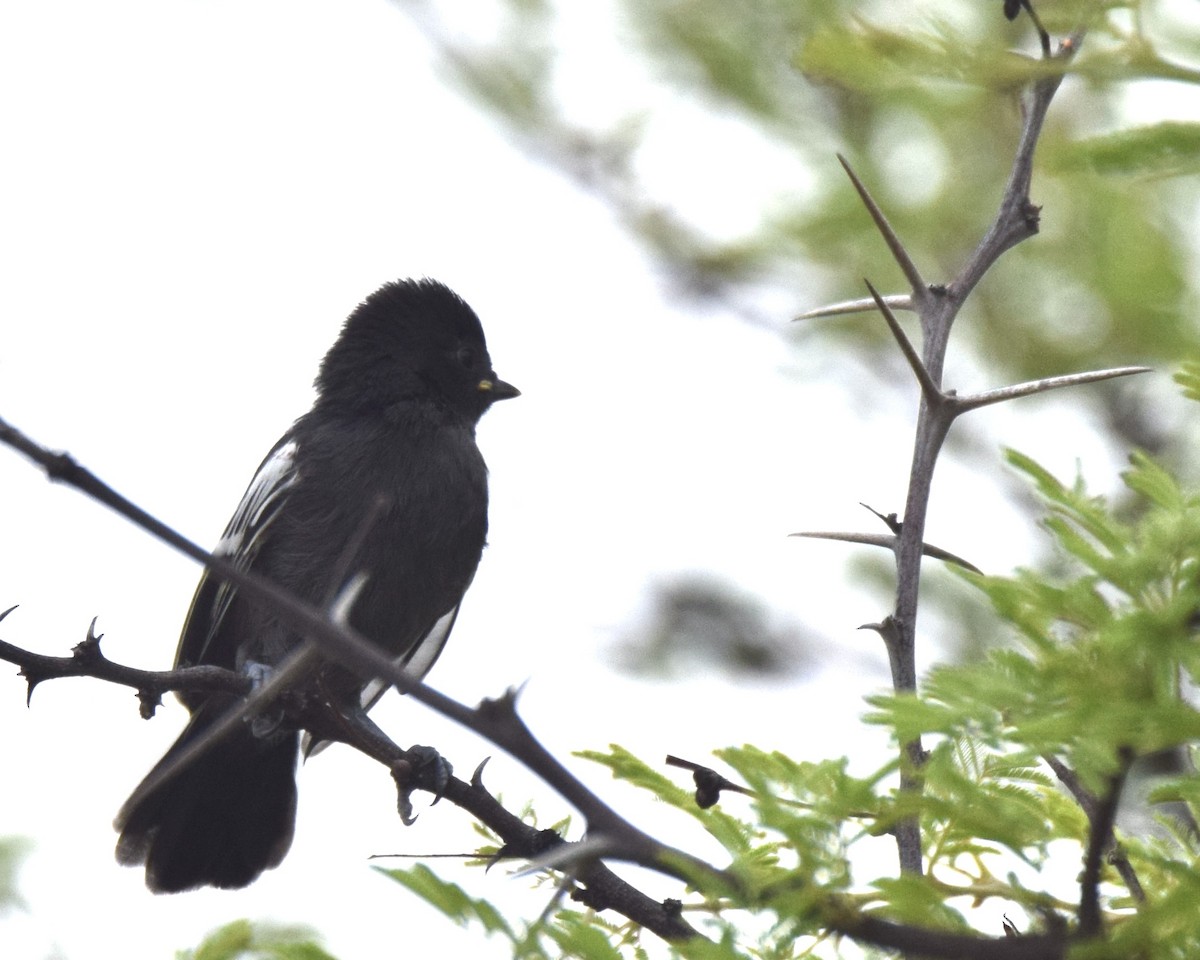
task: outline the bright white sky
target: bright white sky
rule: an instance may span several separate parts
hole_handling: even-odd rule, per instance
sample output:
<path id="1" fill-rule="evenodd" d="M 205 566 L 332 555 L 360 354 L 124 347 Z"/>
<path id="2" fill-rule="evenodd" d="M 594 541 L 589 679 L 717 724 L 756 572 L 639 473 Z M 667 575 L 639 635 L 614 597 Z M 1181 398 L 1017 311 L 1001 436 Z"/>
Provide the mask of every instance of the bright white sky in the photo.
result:
<path id="1" fill-rule="evenodd" d="M 648 759 L 750 741 L 814 759 L 883 745 L 857 728 L 862 696 L 885 683 L 886 658 L 857 626 L 886 612 L 868 591 L 845 586 L 848 548 L 785 539 L 793 529 L 871 528 L 857 501 L 900 509 L 914 396 L 895 393 L 888 410 L 871 405 L 872 383 L 845 381 L 853 370 L 815 330 L 796 351 L 775 331 L 668 302 L 666 288 L 602 206 L 507 145 L 498 128 L 440 85 L 421 36 L 384 0 L 144 0 L 9 0 L 0 16 L 0 127 L 3 131 L 0 414 L 42 442 L 68 451 L 124 493 L 201 543 L 213 543 L 265 449 L 309 403 L 311 376 L 348 310 L 383 281 L 404 275 L 433 275 L 457 289 L 482 316 L 498 372 L 525 392 L 486 417 L 479 438 L 493 474 L 492 542 L 433 684 L 466 702 L 526 681 L 525 716 L 559 755 L 619 742 Z M 246 891 L 154 897 L 112 858 L 114 812 L 180 728 L 183 709 L 171 703 L 152 724 L 139 720 L 132 692 L 82 680 L 45 684 L 26 711 L 22 682 L 0 669 L 1 833 L 33 837 L 36 846 L 20 878 L 30 911 L 0 920 L 7 956 L 162 958 L 236 916 L 313 924 L 340 957 L 375 955 L 383 942 L 408 955 L 484 955 L 475 932 L 463 937 L 365 865 L 371 852 L 461 852 L 476 843 L 465 816 L 447 806 L 425 811 L 413 829 L 399 826 L 388 777 L 345 749 L 329 750 L 302 771 L 298 838 L 286 863 Z M 168 667 L 198 571 L 192 565 L 0 449 L 0 608 L 22 604 L 0 629 L 5 640 L 64 654 L 97 614 L 110 657 L 143 667 Z M 607 670 L 603 659 L 643 608 L 651 580 L 682 571 L 712 571 L 767 599 L 777 611 L 825 637 L 830 667 L 818 685 L 756 685 L 697 675 L 668 685 L 632 681 Z M 929 538 L 1001 571 L 1027 559 L 1029 539 L 1006 532 L 1025 524 L 995 499 L 999 454 L 984 464 L 942 464 L 938 490 L 960 492 L 964 507 L 934 507 Z M 496 750 L 393 697 L 376 714 L 400 741 L 436 744 L 463 772 Z M 1101 444 L 1074 430 L 1073 444 L 1026 442 L 1013 413 L 980 414 L 989 442 L 1018 444 L 1069 475 L 1078 456 L 1103 479 L 1114 469 Z M 467 882 L 532 919 L 549 895 L 496 869 Z M 720 855 L 678 817 L 642 803 L 638 820 L 705 855 Z M 494 758 L 488 781 L 517 807 L 539 789 L 508 757 Z M 697 185 L 738 174 L 716 154 L 686 164 Z M 575 767 L 614 803 L 633 803 L 631 793 L 580 761 Z M 541 800 L 543 824 L 567 812 L 557 800 Z M 801 291 L 788 310 L 814 306 Z"/>

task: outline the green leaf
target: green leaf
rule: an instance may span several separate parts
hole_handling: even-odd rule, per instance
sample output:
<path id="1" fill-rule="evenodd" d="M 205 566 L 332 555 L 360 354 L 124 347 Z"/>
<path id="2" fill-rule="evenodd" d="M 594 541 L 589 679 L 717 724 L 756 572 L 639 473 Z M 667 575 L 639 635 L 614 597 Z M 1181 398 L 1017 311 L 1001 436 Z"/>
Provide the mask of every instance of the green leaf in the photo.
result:
<path id="1" fill-rule="evenodd" d="M 1014 450 L 1008 449 L 1004 453 L 1007 461 L 1033 479 L 1040 495 L 1062 515 L 1078 526 L 1112 554 L 1126 549 L 1129 541 L 1129 531 L 1112 517 L 1102 497 L 1089 497 L 1080 479 L 1073 488 L 1068 488 L 1031 458 Z M 1069 549 L 1074 545 L 1080 552 L 1081 558 L 1096 558 L 1095 551 L 1074 536 L 1069 544 L 1065 544 Z"/>
<path id="2" fill-rule="evenodd" d="M 927 92 L 941 80 L 992 90 L 1016 90 L 1038 77 L 1061 73 L 1063 65 L 1012 53 L 996 45 L 990 38 L 980 43 L 971 42 L 948 23 L 931 24 L 932 30 L 892 29 L 858 17 L 850 28 L 841 25 L 815 31 L 806 40 L 798 59 L 800 68 L 809 76 L 865 93 L 892 95 L 900 89 Z"/>
<path id="3" fill-rule="evenodd" d="M 1159 507 L 1172 511 L 1182 511 L 1187 504 L 1178 484 L 1174 477 L 1145 454 L 1136 452 L 1129 457 L 1134 468 L 1122 474 L 1122 479 L 1129 488 L 1139 493 Z"/>
<path id="4" fill-rule="evenodd" d="M 388 869 L 378 868 L 380 872 L 406 887 L 460 926 L 464 927 L 478 921 L 489 934 L 498 932 L 515 941 L 513 931 L 498 910 L 486 900 L 472 898 L 458 885 L 444 880 L 422 863 L 406 869 Z"/>
<path id="5" fill-rule="evenodd" d="M 1195 174 L 1200 168 L 1200 124 L 1188 122 L 1161 122 L 1156 124 L 1129 129 L 1110 134 L 1088 138 L 1061 146 L 1048 157 L 1050 169 L 1059 172 L 1087 171 L 1103 176 L 1171 177 Z"/>
<path id="6" fill-rule="evenodd" d="M 1187 361 L 1173 377 L 1174 381 L 1182 386 L 1184 396 L 1191 400 L 1200 401 L 1200 361 Z"/>
<path id="7" fill-rule="evenodd" d="M 184 960 L 336 960 L 319 945 L 312 929 L 298 925 L 281 925 L 240 919 L 232 922 L 210 933 L 194 951 L 180 951 L 178 956 Z"/>
<path id="8" fill-rule="evenodd" d="M 555 922 L 547 927 L 545 932 L 559 947 L 561 957 L 577 957 L 586 960 L 621 960 L 621 952 L 610 942 L 608 932 L 602 927 L 588 922 L 588 918 L 575 913 L 563 913 L 558 916 Z"/>
<path id="9" fill-rule="evenodd" d="M 22 861 L 32 847 L 32 842 L 21 837 L 2 837 L 0 841 L 0 915 L 11 909 L 24 906 L 17 889 L 17 873 Z"/>
<path id="10" fill-rule="evenodd" d="M 914 924 L 927 925 L 942 929 L 963 931 L 970 929 L 961 914 L 947 905 L 944 892 L 926 878 L 906 875 L 893 878 L 883 878 L 876 880 L 874 885 L 879 889 L 887 906 L 879 912 L 888 918 Z"/>

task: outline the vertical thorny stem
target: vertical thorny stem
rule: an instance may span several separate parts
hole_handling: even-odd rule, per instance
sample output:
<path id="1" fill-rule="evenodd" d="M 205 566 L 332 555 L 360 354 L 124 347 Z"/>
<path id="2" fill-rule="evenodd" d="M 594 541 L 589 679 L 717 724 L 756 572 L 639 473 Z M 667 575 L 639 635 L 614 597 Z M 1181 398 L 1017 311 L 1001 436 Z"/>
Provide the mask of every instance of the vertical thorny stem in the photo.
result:
<path id="1" fill-rule="evenodd" d="M 971 407 L 941 389 L 941 380 L 952 323 L 967 296 L 993 263 L 1008 249 L 1037 232 L 1038 210 L 1029 201 L 1033 156 L 1047 109 L 1062 79 L 1057 73 L 1034 82 L 1024 104 L 1024 120 L 1009 179 L 993 223 L 954 281 L 945 287 L 927 285 L 883 214 L 848 165 L 846 169 L 910 285 L 913 309 L 919 316 L 923 339 L 919 377 L 925 387 L 920 405 L 909 484 L 901 533 L 896 548 L 897 586 L 895 609 L 882 634 L 888 650 L 894 688 L 897 693 L 915 693 L 917 689 L 915 646 L 922 550 L 932 479 L 938 454 L 955 416 Z M 919 821 L 914 817 L 897 824 L 895 831 L 901 872 L 919 874 L 923 868 Z M 919 738 L 902 745 L 900 789 L 905 792 L 921 791 L 924 750 Z M 1064 62 L 1076 53 L 1083 38 L 1081 30 L 1066 40 L 1050 59 Z"/>
<path id="2" fill-rule="evenodd" d="M 955 415 L 955 409 L 941 397 L 925 394 L 920 404 L 904 521 L 896 551 L 897 587 L 893 630 L 886 636 L 894 688 L 897 693 L 915 693 L 917 688 L 915 656 L 915 638 L 923 541 L 932 478 L 938 455 Z M 914 306 L 920 316 L 923 335 L 922 364 L 932 383 L 940 390 L 949 329 L 959 305 L 945 290 L 928 287 L 914 293 Z M 908 873 L 922 873 L 921 839 L 918 820 L 913 818 L 897 824 L 896 835 L 901 871 Z M 902 746 L 901 791 L 917 791 L 921 789 L 920 769 L 924 761 L 924 748 L 918 737 Z"/>
<path id="3" fill-rule="evenodd" d="M 903 527 L 897 549 L 897 589 L 893 631 L 886 637 L 894 689 L 898 693 L 915 693 L 917 688 L 915 658 L 915 631 L 923 537 L 930 484 L 937 456 L 949 426 L 949 418 L 933 416 L 926 401 L 922 401 Z M 896 834 L 900 867 L 903 872 L 919 874 L 922 870 L 921 838 L 917 818 L 897 823 Z M 901 791 L 921 790 L 920 769 L 924 761 L 924 750 L 919 737 L 903 745 L 901 769 Z"/>

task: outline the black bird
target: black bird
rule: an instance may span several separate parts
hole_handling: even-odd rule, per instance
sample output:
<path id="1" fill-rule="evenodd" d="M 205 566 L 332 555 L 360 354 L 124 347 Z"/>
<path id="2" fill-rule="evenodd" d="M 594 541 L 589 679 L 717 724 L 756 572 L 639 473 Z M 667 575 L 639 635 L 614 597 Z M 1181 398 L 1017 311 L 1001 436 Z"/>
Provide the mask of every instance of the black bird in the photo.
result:
<path id="1" fill-rule="evenodd" d="M 324 607 L 353 576 L 366 576 L 349 614 L 349 624 L 419 677 L 427 672 L 442 649 L 481 556 L 487 533 L 487 469 L 475 441 L 475 424 L 494 401 L 518 396 L 519 390 L 495 376 L 477 314 L 446 286 L 428 279 L 387 283 L 354 310 L 320 366 L 315 405 L 290 428 L 262 461 L 216 550 L 310 603 Z M 184 763 L 179 756 L 240 703 L 229 694 L 189 692 L 179 695 L 191 714 L 188 726 L 117 815 L 119 863 L 145 866 L 146 884 L 154 892 L 176 892 L 203 886 L 242 888 L 284 859 L 294 832 L 299 732 L 279 713 L 242 722 Z M 177 647 L 176 666 L 211 664 L 262 678 L 304 642 L 260 605 L 243 598 L 233 586 L 206 572 L 199 583 Z M 298 685 L 350 709 L 372 703 L 382 689 L 320 660 Z"/>

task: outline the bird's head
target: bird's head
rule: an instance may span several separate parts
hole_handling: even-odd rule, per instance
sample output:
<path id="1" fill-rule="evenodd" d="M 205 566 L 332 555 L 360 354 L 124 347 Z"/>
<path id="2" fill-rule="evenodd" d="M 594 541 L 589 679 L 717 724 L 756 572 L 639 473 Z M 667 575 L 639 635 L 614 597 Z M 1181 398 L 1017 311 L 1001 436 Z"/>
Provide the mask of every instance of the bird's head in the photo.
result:
<path id="1" fill-rule="evenodd" d="M 406 401 L 430 401 L 474 424 L 493 402 L 520 395 L 518 389 L 496 377 L 479 320 L 471 307 L 446 286 L 431 279 L 392 281 L 370 295 L 347 319 L 339 336 L 323 360 L 317 380 L 318 404 L 359 415 L 381 414 Z"/>

